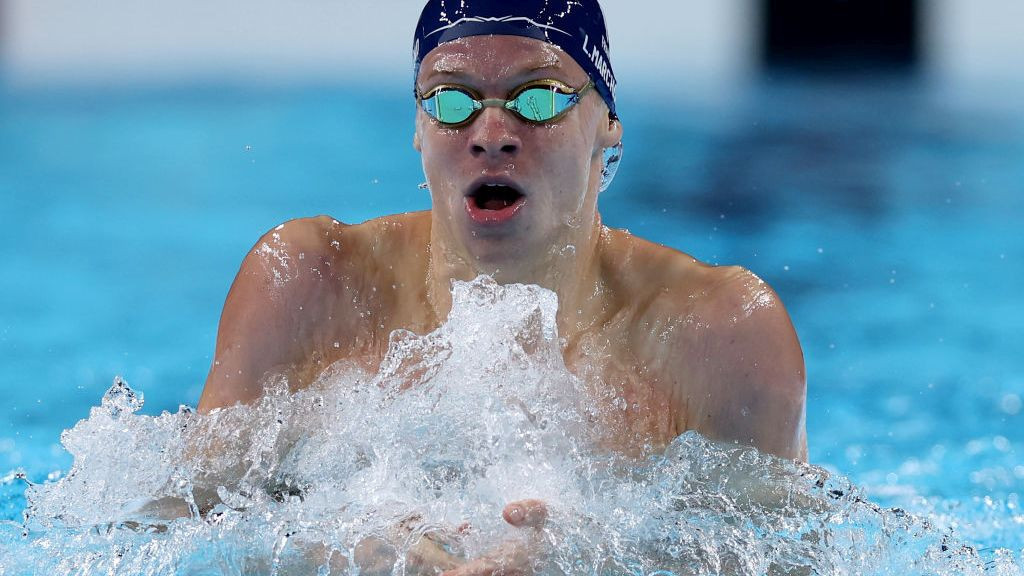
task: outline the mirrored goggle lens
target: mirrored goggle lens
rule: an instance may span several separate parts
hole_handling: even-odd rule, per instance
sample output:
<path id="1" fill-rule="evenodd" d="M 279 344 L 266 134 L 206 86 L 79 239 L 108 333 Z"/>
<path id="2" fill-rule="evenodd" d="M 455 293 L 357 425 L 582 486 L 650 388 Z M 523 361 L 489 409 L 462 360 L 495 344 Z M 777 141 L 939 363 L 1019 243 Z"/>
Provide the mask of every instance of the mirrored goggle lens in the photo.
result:
<path id="1" fill-rule="evenodd" d="M 422 105 L 426 113 L 442 123 L 447 124 L 461 124 L 470 118 L 476 110 L 480 109 L 480 104 L 467 93 L 453 89 L 442 89 L 435 92 L 428 98 L 422 99 Z"/>
<path id="2" fill-rule="evenodd" d="M 536 122 L 544 122 L 555 118 L 563 113 L 578 101 L 579 95 L 575 93 L 566 94 L 553 86 L 539 86 L 525 89 L 505 106 L 514 111 L 526 120 Z"/>

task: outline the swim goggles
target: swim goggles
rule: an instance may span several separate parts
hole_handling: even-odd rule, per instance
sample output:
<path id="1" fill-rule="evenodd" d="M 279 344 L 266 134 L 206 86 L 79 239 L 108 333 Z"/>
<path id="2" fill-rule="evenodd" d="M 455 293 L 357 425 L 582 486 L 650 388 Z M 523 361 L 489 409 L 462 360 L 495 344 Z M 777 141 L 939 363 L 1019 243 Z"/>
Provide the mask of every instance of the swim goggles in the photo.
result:
<path id="1" fill-rule="evenodd" d="M 459 127 L 467 125 L 486 107 L 502 107 L 511 111 L 526 122 L 540 124 L 557 120 L 569 111 L 594 84 L 591 80 L 577 90 L 557 80 L 545 79 L 528 82 L 514 89 L 510 94 L 508 99 L 484 99 L 473 89 L 461 85 L 451 84 L 440 85 L 421 95 L 417 89 L 417 97 L 424 111 L 430 116 L 446 127 Z"/>

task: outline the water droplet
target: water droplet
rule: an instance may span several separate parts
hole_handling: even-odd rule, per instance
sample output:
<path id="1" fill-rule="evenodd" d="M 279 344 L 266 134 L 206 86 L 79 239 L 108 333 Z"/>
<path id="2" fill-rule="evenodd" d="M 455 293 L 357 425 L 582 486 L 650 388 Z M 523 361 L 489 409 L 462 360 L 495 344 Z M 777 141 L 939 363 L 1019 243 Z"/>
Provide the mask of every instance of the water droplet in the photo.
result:
<path id="1" fill-rule="evenodd" d="M 1006 452 L 1010 451 L 1011 447 L 1011 443 L 1006 437 L 1002 436 L 997 436 L 993 438 L 993 445 L 995 449 L 1001 452 Z"/>
<path id="2" fill-rule="evenodd" d="M 1020 396 L 1014 393 L 1008 393 L 1001 398 L 999 405 L 1001 410 L 1006 414 L 1014 416 L 1021 412 L 1023 402 Z"/>
<path id="3" fill-rule="evenodd" d="M 111 387 L 106 392 L 103 396 L 101 402 L 101 407 L 106 408 L 112 417 L 118 417 L 124 414 L 131 414 L 137 411 L 143 406 L 144 401 L 142 393 L 137 393 L 128 386 L 121 376 L 116 376 Z"/>

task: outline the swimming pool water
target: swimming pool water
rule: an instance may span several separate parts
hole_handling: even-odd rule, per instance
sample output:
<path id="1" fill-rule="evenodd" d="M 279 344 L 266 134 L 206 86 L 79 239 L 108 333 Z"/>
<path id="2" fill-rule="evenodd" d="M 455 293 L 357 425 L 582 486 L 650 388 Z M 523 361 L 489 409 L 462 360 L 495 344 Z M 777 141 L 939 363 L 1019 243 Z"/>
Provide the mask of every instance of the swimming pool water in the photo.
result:
<path id="1" fill-rule="evenodd" d="M 847 475 L 880 505 L 900 507 L 954 528 L 980 548 L 1024 549 L 1024 518 L 1018 498 L 1024 485 L 1024 364 L 1024 318 L 1018 296 L 1024 277 L 1024 111 L 1001 104 L 1007 96 L 981 89 L 976 96 L 919 81 L 885 78 L 868 81 L 769 80 L 715 104 L 685 98 L 652 106 L 636 92 L 623 94 L 626 154 L 615 184 L 600 199 L 606 222 L 713 262 L 745 265 L 773 285 L 787 304 L 804 347 L 809 373 L 808 429 L 811 461 Z M 0 192 L 4 264 L 0 277 L 0 382 L 7 398 L 0 410 L 0 515 L 19 520 L 25 487 L 7 473 L 20 468 L 35 482 L 71 463 L 58 444 L 60 432 L 88 414 L 118 373 L 146 395 L 149 415 L 196 402 L 209 364 L 220 306 L 242 255 L 262 232 L 288 218 L 325 213 L 347 222 L 429 206 L 417 157 L 411 146 L 412 104 L 397 86 L 383 99 L 375 92 L 329 85 L 275 90 L 205 87 L 127 92 L 110 89 L 6 93 L 0 96 Z"/>

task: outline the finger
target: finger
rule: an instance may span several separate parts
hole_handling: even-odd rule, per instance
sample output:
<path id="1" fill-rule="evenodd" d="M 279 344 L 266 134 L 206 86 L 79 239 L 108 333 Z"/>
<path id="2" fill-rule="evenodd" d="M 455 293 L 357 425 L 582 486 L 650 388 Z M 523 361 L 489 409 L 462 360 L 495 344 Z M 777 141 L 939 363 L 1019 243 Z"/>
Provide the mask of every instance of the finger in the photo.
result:
<path id="1" fill-rule="evenodd" d="M 546 522 L 548 515 L 547 507 L 542 500 L 528 499 L 510 503 L 503 509 L 503 518 L 510 524 L 517 527 L 525 527 L 542 528 Z"/>

